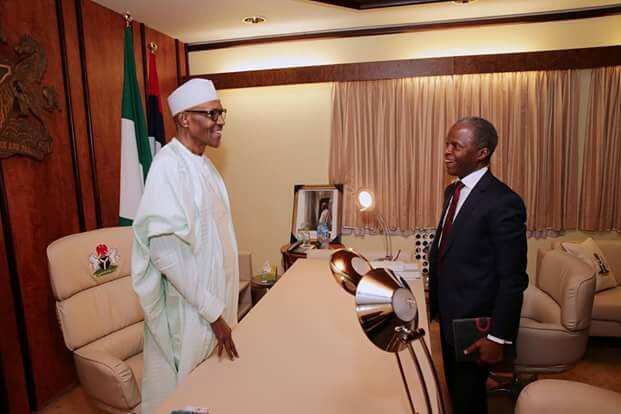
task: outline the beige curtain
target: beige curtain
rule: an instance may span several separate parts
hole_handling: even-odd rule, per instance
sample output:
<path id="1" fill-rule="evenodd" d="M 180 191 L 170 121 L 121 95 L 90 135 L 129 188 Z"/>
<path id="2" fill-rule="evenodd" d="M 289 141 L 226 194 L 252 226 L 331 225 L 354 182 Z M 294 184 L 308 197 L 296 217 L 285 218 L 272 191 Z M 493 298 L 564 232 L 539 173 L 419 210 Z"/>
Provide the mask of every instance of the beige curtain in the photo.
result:
<path id="1" fill-rule="evenodd" d="M 612 230 L 621 231 L 621 66 L 596 69 L 592 71 L 587 123 L 587 129 L 584 156 L 584 164 L 581 190 L 580 229 L 603 231 Z"/>
<path id="2" fill-rule="evenodd" d="M 454 116 L 451 96 L 454 90 L 454 80 L 449 77 L 425 77 L 380 81 L 336 83 L 334 87 L 331 148 L 329 177 L 331 182 L 344 184 L 344 195 L 343 222 L 345 226 L 376 229 L 376 222 L 373 215 L 359 213 L 356 207 L 355 193 L 362 188 L 372 189 L 376 196 L 376 209 L 384 216 L 389 227 L 406 231 L 420 227 L 435 227 L 442 201 L 440 190 L 446 182 L 443 172 L 443 137 Z"/>
<path id="3" fill-rule="evenodd" d="M 576 227 L 577 163 L 576 139 L 578 100 L 577 75 L 569 71 L 548 71 L 412 78 L 382 81 L 337 83 L 334 87 L 330 174 L 331 183 L 345 183 L 344 225 L 357 228 L 376 228 L 374 216 L 359 213 L 355 205 L 355 194 L 359 188 L 371 188 L 378 198 L 377 211 L 384 216 L 389 227 L 408 233 L 417 228 L 436 227 L 441 210 L 443 188 L 451 179 L 445 175 L 443 161 L 444 139 L 449 127 L 459 118 L 465 116 L 483 116 L 498 128 L 499 144 L 492 162 L 492 172 L 522 195 L 527 206 L 529 230 L 561 229 Z"/>

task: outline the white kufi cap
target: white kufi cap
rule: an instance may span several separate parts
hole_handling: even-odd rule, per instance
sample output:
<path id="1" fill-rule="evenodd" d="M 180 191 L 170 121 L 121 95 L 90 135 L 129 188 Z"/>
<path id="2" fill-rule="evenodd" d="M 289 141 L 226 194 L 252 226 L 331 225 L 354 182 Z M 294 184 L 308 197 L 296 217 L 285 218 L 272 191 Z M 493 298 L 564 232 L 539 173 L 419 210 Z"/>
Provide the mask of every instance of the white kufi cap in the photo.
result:
<path id="1" fill-rule="evenodd" d="M 203 103 L 219 99 L 215 88 L 212 81 L 205 79 L 195 78 L 186 82 L 173 91 L 168 98 L 168 103 L 172 116 L 174 116 L 183 111 Z"/>

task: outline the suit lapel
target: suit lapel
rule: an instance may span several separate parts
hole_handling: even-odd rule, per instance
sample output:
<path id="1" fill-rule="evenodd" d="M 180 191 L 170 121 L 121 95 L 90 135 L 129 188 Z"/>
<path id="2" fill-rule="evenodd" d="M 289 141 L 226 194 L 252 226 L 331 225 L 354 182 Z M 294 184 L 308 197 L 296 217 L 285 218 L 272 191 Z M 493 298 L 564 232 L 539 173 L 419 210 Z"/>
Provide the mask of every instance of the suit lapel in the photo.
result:
<path id="1" fill-rule="evenodd" d="M 486 190 L 493 180 L 492 175 L 488 170 L 475 186 L 470 193 L 464 204 L 462 206 L 454 220 L 452 227 L 448 235 L 448 238 L 444 247 L 443 256 L 448 252 L 455 239 L 462 233 L 462 229 L 470 216 L 476 207 L 484 199 Z"/>

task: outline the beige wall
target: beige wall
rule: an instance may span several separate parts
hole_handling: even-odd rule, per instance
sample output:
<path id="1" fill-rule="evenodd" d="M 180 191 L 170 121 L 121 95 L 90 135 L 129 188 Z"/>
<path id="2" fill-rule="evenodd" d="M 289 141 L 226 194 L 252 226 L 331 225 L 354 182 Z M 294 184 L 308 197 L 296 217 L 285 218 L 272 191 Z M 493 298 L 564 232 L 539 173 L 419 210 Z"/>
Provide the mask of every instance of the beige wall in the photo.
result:
<path id="1" fill-rule="evenodd" d="M 240 250 L 251 251 L 254 270 L 259 269 L 265 259 L 273 264 L 280 263 L 279 246 L 288 243 L 292 219 L 293 189 L 294 184 L 320 184 L 328 182 L 328 161 L 330 130 L 330 104 L 331 84 L 313 84 L 275 87 L 237 89 L 220 91 L 220 97 L 229 114 L 224 132 L 222 146 L 217 150 L 209 150 L 208 154 L 221 172 L 228 187 L 231 199 L 233 216 Z"/>
<path id="2" fill-rule="evenodd" d="M 222 90 L 219 95 L 229 111 L 222 148 L 207 152 L 222 173 L 230 192 L 234 219 L 240 250 L 252 251 L 254 268 L 257 272 L 265 260 L 280 264 L 280 246 L 288 242 L 292 218 L 293 188 L 294 184 L 323 184 L 328 182 L 328 169 L 331 114 L 331 83 Z M 311 46 L 330 58 L 304 63 L 309 64 L 404 58 L 453 54 L 555 49 L 621 44 L 621 15 L 585 21 L 549 23 L 544 25 L 516 25 L 491 28 L 467 29 L 392 36 L 370 37 L 323 42 L 321 48 L 311 41 L 194 53 L 190 55 L 190 72 L 197 73 L 251 69 L 250 63 L 243 64 L 241 59 L 257 57 L 256 65 L 262 65 L 261 57 L 285 66 L 289 58 Z M 346 235 L 344 244 L 366 251 L 383 251 L 383 238 L 375 236 L 361 238 Z M 530 239 L 529 244 L 529 270 L 533 273 L 537 247 L 550 245 L 550 240 Z M 412 239 L 394 237 L 394 250 L 401 249 L 407 252 L 413 250 Z M 582 233 L 570 232 L 566 237 L 574 239 L 584 237 Z M 579 135 L 584 135 L 584 108 L 581 118 Z M 280 55 L 270 58 L 267 49 Z M 597 237 L 619 237 L 616 233 Z M 586 83 L 589 76 L 582 76 Z"/>

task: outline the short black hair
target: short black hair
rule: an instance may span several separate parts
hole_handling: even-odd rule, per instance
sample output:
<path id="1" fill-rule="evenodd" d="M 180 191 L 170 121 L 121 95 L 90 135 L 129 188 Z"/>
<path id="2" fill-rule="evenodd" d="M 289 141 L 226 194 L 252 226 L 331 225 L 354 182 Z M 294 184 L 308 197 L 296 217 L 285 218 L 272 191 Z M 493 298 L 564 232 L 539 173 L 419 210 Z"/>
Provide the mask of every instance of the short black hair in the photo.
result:
<path id="1" fill-rule="evenodd" d="M 487 120 L 481 117 L 465 117 L 458 120 L 457 124 L 465 123 L 472 126 L 474 130 L 474 135 L 478 145 L 479 149 L 484 148 L 488 148 L 489 154 L 485 161 L 488 164 L 496 148 L 498 140 L 498 134 L 493 124 Z"/>

